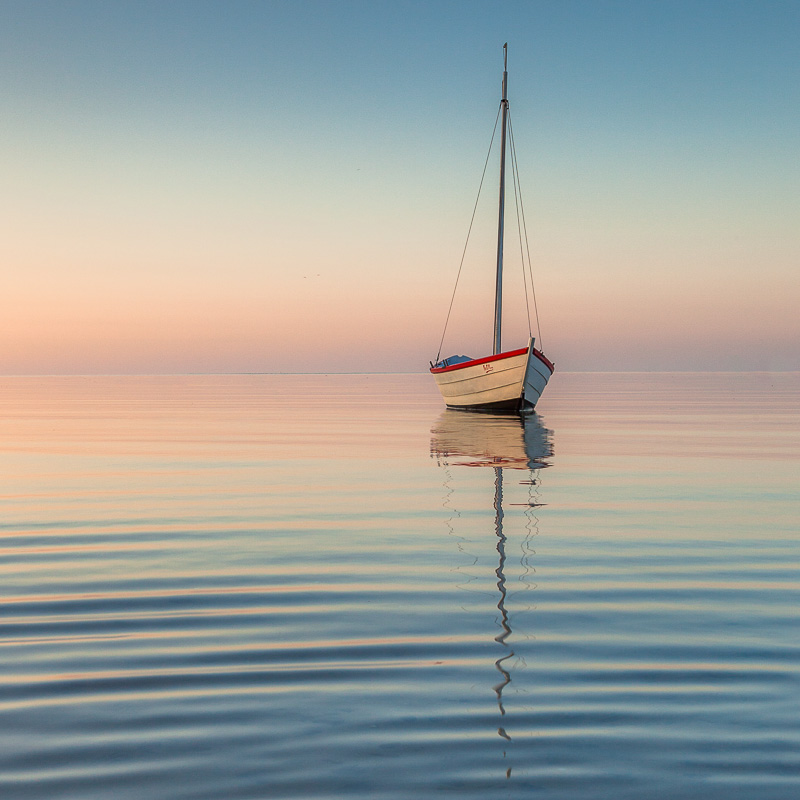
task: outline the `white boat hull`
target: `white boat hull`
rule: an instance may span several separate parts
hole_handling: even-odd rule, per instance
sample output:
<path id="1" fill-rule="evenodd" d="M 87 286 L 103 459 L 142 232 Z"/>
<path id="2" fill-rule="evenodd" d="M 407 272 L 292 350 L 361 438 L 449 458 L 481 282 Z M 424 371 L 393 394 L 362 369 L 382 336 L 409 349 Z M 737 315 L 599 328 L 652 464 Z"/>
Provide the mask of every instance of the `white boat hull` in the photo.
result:
<path id="1" fill-rule="evenodd" d="M 520 410 L 524 407 L 534 408 L 553 371 L 553 366 L 541 353 L 534 348 L 532 339 L 528 347 L 480 359 L 476 359 L 441 368 L 433 367 L 431 370 L 447 407 L 480 410 L 504 409 Z"/>

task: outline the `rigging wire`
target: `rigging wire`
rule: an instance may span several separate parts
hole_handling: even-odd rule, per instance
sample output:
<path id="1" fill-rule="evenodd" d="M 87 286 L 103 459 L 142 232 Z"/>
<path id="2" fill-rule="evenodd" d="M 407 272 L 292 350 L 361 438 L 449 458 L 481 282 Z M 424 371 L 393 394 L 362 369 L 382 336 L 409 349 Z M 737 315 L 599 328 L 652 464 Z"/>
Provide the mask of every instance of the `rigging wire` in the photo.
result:
<path id="1" fill-rule="evenodd" d="M 490 143 L 481 178 L 479 187 L 468 230 L 466 239 L 459 266 L 455 284 L 451 298 L 439 347 L 437 354 L 435 363 L 439 362 L 444 340 L 452 309 L 470 237 L 481 192 L 493 144 L 502 107 L 502 102 L 498 110 Z"/>
<path id="2" fill-rule="evenodd" d="M 520 220 L 521 188 L 519 184 L 519 178 L 516 160 L 516 152 L 514 146 L 513 140 L 509 134 L 511 162 L 512 180 L 514 192 L 516 218 L 519 243 L 525 302 L 527 317 L 529 337 L 532 337 L 530 308 L 528 288 L 528 282 L 525 269 L 525 259 L 522 240 L 522 227 Z"/>
<path id="3" fill-rule="evenodd" d="M 533 279 L 532 268 L 524 209 L 524 204 L 522 199 L 521 186 L 520 188 L 520 205 L 526 250 L 528 261 L 528 268 L 530 276 L 531 288 L 535 314 L 537 333 L 539 340 L 539 350 L 542 351 L 543 347 L 535 289 Z M 512 123 L 509 109 L 508 121 L 510 142 L 512 153 L 512 169 L 516 172 L 515 183 L 519 184 L 518 163 L 517 165 Z M 524 272 L 524 263 L 523 265 L 523 274 Z"/>

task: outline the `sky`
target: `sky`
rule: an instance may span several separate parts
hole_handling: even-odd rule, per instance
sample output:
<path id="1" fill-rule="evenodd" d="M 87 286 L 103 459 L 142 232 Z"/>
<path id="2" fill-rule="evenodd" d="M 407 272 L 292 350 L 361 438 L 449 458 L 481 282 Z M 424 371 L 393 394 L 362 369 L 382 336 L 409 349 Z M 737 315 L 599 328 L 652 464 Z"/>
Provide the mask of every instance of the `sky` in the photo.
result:
<path id="1" fill-rule="evenodd" d="M 800 355 L 800 2 L 787 1 L 531 0 L 527 2 L 245 2 L 58 2 L 2 0 L 0 15 L 0 374 L 95 374 L 231 372 L 422 372 L 437 354 L 500 98 L 504 42 L 508 42 L 509 97 L 544 351 L 562 370 L 799 370 Z M 498 176 L 491 160 L 441 355 L 491 353 Z M 517 233 L 507 224 L 504 346 L 527 345 Z"/>

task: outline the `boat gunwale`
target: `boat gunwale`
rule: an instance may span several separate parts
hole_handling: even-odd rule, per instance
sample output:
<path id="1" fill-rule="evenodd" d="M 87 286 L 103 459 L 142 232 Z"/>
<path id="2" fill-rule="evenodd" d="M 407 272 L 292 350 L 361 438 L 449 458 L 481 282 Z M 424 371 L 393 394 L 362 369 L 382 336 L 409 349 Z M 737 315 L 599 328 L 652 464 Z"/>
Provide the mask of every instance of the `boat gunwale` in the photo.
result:
<path id="1" fill-rule="evenodd" d="M 429 371 L 433 374 L 440 374 L 496 361 L 525 354 L 529 351 L 528 347 L 520 349 L 459 363 L 445 367 L 436 368 L 432 366 Z M 552 375 L 554 371 L 554 366 L 541 351 L 534 347 L 530 349 L 533 354 L 548 367 Z"/>

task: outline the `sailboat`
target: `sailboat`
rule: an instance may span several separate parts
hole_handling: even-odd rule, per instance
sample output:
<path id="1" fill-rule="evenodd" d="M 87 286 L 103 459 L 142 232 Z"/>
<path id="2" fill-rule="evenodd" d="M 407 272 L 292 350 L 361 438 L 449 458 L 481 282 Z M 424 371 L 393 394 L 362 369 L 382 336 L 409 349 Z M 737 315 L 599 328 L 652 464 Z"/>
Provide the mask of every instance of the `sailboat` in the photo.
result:
<path id="1" fill-rule="evenodd" d="M 504 239 L 505 183 L 507 134 L 509 129 L 507 89 L 507 44 L 504 44 L 504 66 L 501 105 L 501 137 L 498 230 L 495 291 L 493 349 L 491 355 L 477 358 L 461 355 L 440 359 L 430 363 L 430 370 L 448 408 L 484 411 L 508 410 L 518 412 L 534 408 L 554 370 L 554 365 L 535 345 L 535 339 L 531 334 L 527 346 L 507 351 L 502 350 L 503 245 Z"/>

